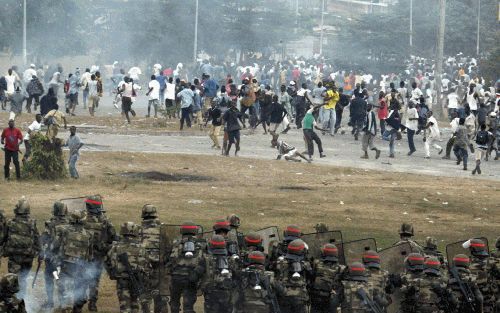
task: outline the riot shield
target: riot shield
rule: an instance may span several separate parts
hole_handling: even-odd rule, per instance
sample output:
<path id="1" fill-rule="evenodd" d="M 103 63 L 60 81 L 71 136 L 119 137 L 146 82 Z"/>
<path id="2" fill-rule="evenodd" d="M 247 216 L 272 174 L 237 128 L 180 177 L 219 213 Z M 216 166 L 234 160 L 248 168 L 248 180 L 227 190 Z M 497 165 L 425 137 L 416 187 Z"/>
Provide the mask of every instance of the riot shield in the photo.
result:
<path id="1" fill-rule="evenodd" d="M 397 274 L 403 272 L 405 268 L 404 261 L 407 256 L 414 251 L 410 243 L 405 242 L 382 250 L 378 252 L 380 256 L 381 262 L 381 268 L 391 273 Z"/>
<path id="2" fill-rule="evenodd" d="M 392 274 L 400 274 L 404 272 L 405 266 L 404 261 L 407 256 L 408 255 L 413 252 L 419 252 L 412 248 L 410 242 L 403 242 L 388 248 L 386 248 L 378 252 L 380 256 L 381 260 L 381 268 L 387 271 Z M 393 303 L 388 307 L 387 312 L 390 313 L 395 313 L 399 311 L 401 304 L 401 297 L 402 297 L 400 289 L 396 289 L 392 295 Z"/>
<path id="3" fill-rule="evenodd" d="M 342 242 L 342 235 L 341 231 L 327 231 L 329 232 L 311 233 L 302 235 L 301 238 L 308 246 L 308 255 L 313 258 L 320 258 L 321 254 L 321 248 L 323 244 L 329 243 L 333 243 L 337 245 Z"/>
<path id="4" fill-rule="evenodd" d="M 85 201 L 86 197 L 79 197 L 75 198 L 70 198 L 62 199 L 59 201 L 67 205 L 68 211 L 81 210 L 85 211 L 86 210 L 86 206 Z"/>
<path id="5" fill-rule="evenodd" d="M 448 244 L 446 247 L 446 255 L 448 262 L 448 266 L 451 266 L 453 258 L 458 254 L 464 254 L 470 257 L 472 256 L 470 250 L 463 247 L 463 243 L 467 241 L 469 239 L 467 239 Z M 486 246 L 486 250 L 489 251 L 488 240 L 487 238 L 483 237 L 477 237 L 473 239 L 479 239 L 485 242 Z"/>
<path id="6" fill-rule="evenodd" d="M 175 240 L 181 238 L 180 229 L 182 225 L 160 224 L 160 256 L 161 264 L 163 264 L 160 269 L 160 296 L 170 296 L 170 277 L 169 273 L 165 270 L 174 245 Z M 201 225 L 197 225 L 199 228 L 199 235 L 197 239 L 201 241 L 205 241 L 202 237 L 203 229 Z"/>
<path id="7" fill-rule="evenodd" d="M 261 235 L 263 241 L 262 244 L 264 248 L 264 252 L 265 254 L 269 254 L 269 247 L 271 243 L 276 242 L 281 242 L 280 234 L 279 230 L 277 226 L 271 226 L 257 231 L 255 232 Z"/>
<path id="8" fill-rule="evenodd" d="M 364 252 L 370 250 L 377 251 L 377 246 L 375 238 L 366 238 L 364 239 L 356 240 L 343 243 L 343 242 L 337 244 L 339 251 L 339 263 L 347 265 L 355 262 L 362 262 L 362 256 Z"/>

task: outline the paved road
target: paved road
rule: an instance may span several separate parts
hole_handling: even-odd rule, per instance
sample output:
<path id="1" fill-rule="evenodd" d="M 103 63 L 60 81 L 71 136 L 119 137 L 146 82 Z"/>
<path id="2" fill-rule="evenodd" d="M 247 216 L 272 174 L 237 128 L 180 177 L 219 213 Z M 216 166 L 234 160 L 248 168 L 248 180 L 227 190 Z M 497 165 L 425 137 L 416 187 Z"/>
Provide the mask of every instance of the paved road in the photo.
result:
<path id="1" fill-rule="evenodd" d="M 321 160 L 316 152 L 314 162 L 319 164 L 408 173 L 453 177 L 472 178 L 471 171 L 464 172 L 461 166 L 457 166 L 453 160 L 442 160 L 435 150 L 431 150 L 431 160 L 424 159 L 424 149 L 421 135 L 415 137 L 417 152 L 410 157 L 406 156 L 408 149 L 406 138 L 397 142 L 395 159 L 388 158 L 388 142 L 377 139 L 376 144 L 382 151 L 380 159 L 374 160 L 374 155 L 370 153 L 371 160 L 361 160 L 361 141 L 355 141 L 348 131 L 347 134 L 333 137 L 320 135 L 327 157 Z M 115 134 L 103 132 L 93 133 L 91 129 L 86 129 L 81 135 L 82 139 L 89 145 L 84 149 L 96 151 L 122 151 L 166 153 L 179 153 L 209 155 L 220 155 L 220 151 L 211 149 L 211 142 L 208 136 L 173 133 L 169 133 L 154 135 L 132 133 L 128 134 Z M 243 131 L 241 140 L 242 144 L 241 157 L 259 158 L 271 160 L 276 158 L 277 153 L 275 149 L 270 148 L 270 136 L 263 136 L 261 127 L 252 134 L 247 131 Z M 500 181 L 500 161 L 481 162 L 483 173 L 480 178 Z M 299 150 L 305 150 L 301 131 L 293 129 L 286 135 L 279 136 L 288 143 L 296 146 Z M 99 109 L 98 115 L 113 115 L 120 119 L 120 112 L 112 107 L 110 98 L 106 97 Z M 134 106 L 139 116 L 144 116 L 147 112 L 147 101 L 146 97 L 140 97 Z M 449 138 L 449 129 L 442 128 L 444 139 Z M 475 161 L 470 159 L 468 168 L 473 169 Z M 441 146 L 446 147 L 446 141 L 442 141 Z M 77 113 L 82 112 L 80 107 Z M 473 159 L 472 155 L 468 156 Z"/>

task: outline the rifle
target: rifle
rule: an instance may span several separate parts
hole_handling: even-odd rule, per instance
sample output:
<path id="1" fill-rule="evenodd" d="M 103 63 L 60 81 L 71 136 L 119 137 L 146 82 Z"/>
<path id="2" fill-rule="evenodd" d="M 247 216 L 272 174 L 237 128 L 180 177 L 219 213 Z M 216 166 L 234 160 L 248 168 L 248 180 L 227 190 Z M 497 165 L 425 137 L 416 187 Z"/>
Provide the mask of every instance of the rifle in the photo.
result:
<path id="1" fill-rule="evenodd" d="M 262 282 L 265 289 L 268 294 L 271 301 L 271 303 L 272 309 L 274 313 L 281 313 L 279 305 L 277 299 L 276 295 L 271 289 L 269 278 L 265 276 L 263 280 L 261 280 L 259 271 L 255 271 L 256 278 L 258 286 L 260 282 Z"/>
<path id="2" fill-rule="evenodd" d="M 38 263 L 37 267 L 32 283 L 32 288 L 36 287 L 35 286 L 36 281 L 38 276 L 41 265 L 41 261 L 43 260 L 43 256 L 41 254 L 38 258 Z"/>
<path id="3" fill-rule="evenodd" d="M 141 276 L 142 275 L 139 275 L 138 271 L 133 269 L 129 262 L 128 255 L 127 253 L 123 253 L 119 255 L 118 256 L 118 261 L 124 265 L 129 278 L 129 284 L 131 296 L 135 297 L 139 297 L 140 295 L 144 293 L 145 289 L 144 282 Z"/>
<path id="4" fill-rule="evenodd" d="M 365 306 L 366 307 L 371 311 L 369 312 L 378 313 L 382 313 L 384 312 L 382 308 L 374 301 L 371 299 L 363 288 L 359 288 L 357 291 L 357 294 L 360 298 Z"/>
<path id="5" fill-rule="evenodd" d="M 454 266 L 450 268 L 450 272 L 455 280 L 458 284 L 461 292 L 464 297 L 465 300 L 472 310 L 474 312 L 476 312 L 475 297 L 468 283 L 463 282 L 455 266 Z"/>

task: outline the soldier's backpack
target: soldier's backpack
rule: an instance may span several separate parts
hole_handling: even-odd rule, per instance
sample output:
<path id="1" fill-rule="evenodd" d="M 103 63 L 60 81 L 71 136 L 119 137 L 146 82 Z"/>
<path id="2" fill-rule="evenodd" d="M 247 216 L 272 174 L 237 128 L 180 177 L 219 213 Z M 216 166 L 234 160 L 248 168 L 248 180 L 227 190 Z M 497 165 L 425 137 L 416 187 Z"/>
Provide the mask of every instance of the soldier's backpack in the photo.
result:
<path id="1" fill-rule="evenodd" d="M 17 255 L 20 256 L 33 257 L 36 255 L 37 251 L 34 240 L 36 227 L 36 221 L 33 219 L 26 220 L 9 220 L 7 223 L 7 234 L 4 251 L 6 255 L 11 256 Z"/>
<path id="2" fill-rule="evenodd" d="M 142 231 L 141 240 L 147 252 L 148 258 L 151 262 L 156 263 L 160 262 L 160 226 L 156 227 L 143 228 Z"/>
<path id="3" fill-rule="evenodd" d="M 126 244 L 118 243 L 110 253 L 112 253 L 112 257 L 113 259 L 112 263 L 114 272 L 116 278 L 129 278 L 129 273 L 125 263 L 124 265 L 119 259 L 119 256 L 126 253 L 131 270 L 142 272 L 144 268 L 146 262 L 144 249 L 141 244 L 133 243 Z"/>
<path id="4" fill-rule="evenodd" d="M 92 234 L 88 231 L 82 228 L 81 231 L 75 231 L 74 229 L 64 228 L 66 231 L 64 232 L 63 241 L 60 251 L 62 259 L 66 262 L 71 263 L 77 263 L 83 261 L 90 261 L 91 257 L 89 249 L 91 245 L 92 239 Z"/>

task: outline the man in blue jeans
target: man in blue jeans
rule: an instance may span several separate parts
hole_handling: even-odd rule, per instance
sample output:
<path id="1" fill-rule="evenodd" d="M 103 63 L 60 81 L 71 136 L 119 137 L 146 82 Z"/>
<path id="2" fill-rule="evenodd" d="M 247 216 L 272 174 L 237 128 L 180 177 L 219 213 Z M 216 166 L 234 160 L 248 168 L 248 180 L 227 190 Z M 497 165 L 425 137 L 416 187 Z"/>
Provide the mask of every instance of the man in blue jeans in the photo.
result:
<path id="1" fill-rule="evenodd" d="M 387 125 L 386 132 L 386 134 L 388 130 L 388 136 L 390 153 L 388 157 L 393 158 L 395 157 L 395 141 L 397 137 L 398 132 L 401 126 L 400 116 L 398 111 L 396 107 L 391 107 L 388 116 L 385 121 Z"/>
<path id="2" fill-rule="evenodd" d="M 70 136 L 67 141 L 66 145 L 67 145 L 70 151 L 69 156 L 69 171 L 72 178 L 77 179 L 80 177 L 76 168 L 76 163 L 78 160 L 80 155 L 79 151 L 83 144 L 80 139 L 76 134 L 76 127 L 71 125 L 70 130 Z"/>

